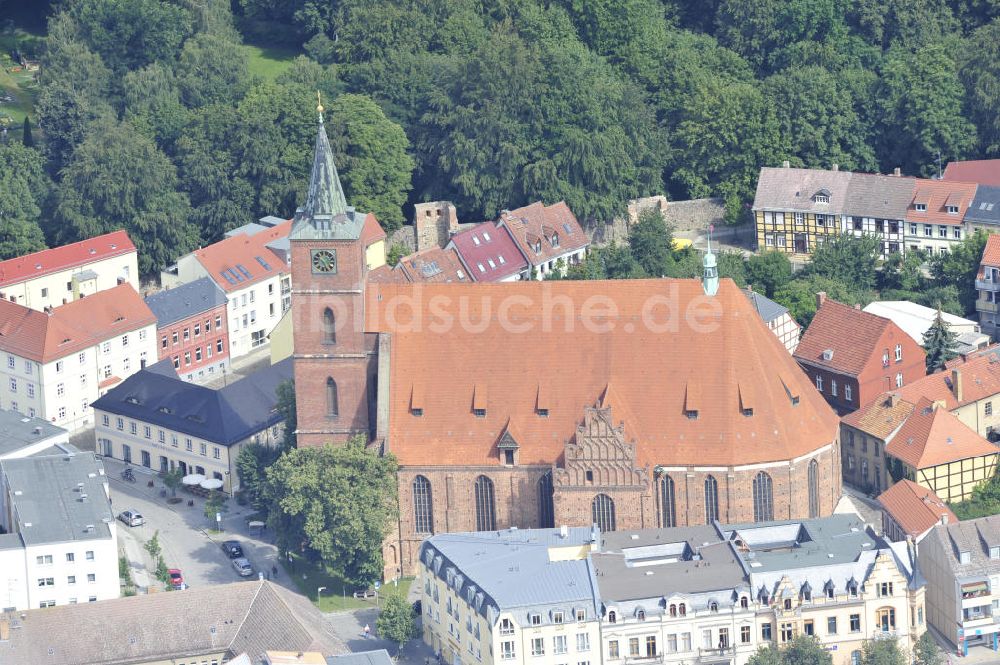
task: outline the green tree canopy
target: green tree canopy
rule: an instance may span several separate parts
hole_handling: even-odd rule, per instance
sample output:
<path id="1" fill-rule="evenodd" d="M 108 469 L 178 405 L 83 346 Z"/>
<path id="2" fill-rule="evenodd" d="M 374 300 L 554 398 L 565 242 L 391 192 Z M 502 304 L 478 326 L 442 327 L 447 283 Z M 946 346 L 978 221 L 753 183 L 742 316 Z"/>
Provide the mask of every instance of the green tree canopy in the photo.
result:
<path id="1" fill-rule="evenodd" d="M 884 637 L 867 640 L 863 643 L 861 665 L 908 665 L 908 660 L 906 655 L 899 645 L 897 638 L 893 637 Z"/>
<path id="2" fill-rule="evenodd" d="M 987 239 L 986 233 L 980 230 L 953 245 L 948 253 L 934 255 L 930 262 L 931 273 L 937 285 L 943 287 L 953 287 L 957 289 L 960 303 L 966 316 L 975 316 L 975 302 L 978 296 L 975 286 L 975 281 Z"/>
<path id="3" fill-rule="evenodd" d="M 629 229 L 628 243 L 629 251 L 646 274 L 653 276 L 665 276 L 670 274 L 674 263 L 672 244 L 673 236 L 673 229 L 667 222 L 658 208 L 650 208 L 640 212 L 638 219 Z"/>
<path id="4" fill-rule="evenodd" d="M 21 256 L 46 248 L 44 235 L 39 224 L 42 208 L 48 195 L 51 184 L 43 169 L 41 156 L 37 151 L 18 142 L 0 143 L 0 260 Z"/>
<path id="5" fill-rule="evenodd" d="M 405 643 L 417 636 L 414 608 L 401 595 L 389 595 L 386 599 L 382 608 L 376 620 L 376 626 L 379 636 L 397 644 L 400 651 Z"/>
<path id="6" fill-rule="evenodd" d="M 866 235 L 859 237 L 849 234 L 841 234 L 829 239 L 814 251 L 811 262 L 806 269 L 807 274 L 830 278 L 860 290 L 871 290 L 875 288 L 878 277 L 877 266 L 882 254 L 882 242 L 880 236 Z"/>
<path id="7" fill-rule="evenodd" d="M 764 293 L 768 298 L 773 298 L 776 289 L 791 280 L 792 272 L 791 262 L 786 253 L 772 250 L 750 256 L 746 262 L 746 274 L 747 282 L 759 292 Z"/>
<path id="8" fill-rule="evenodd" d="M 825 650 L 821 642 L 816 637 L 805 635 L 799 635 L 786 645 L 779 647 L 772 646 L 762 647 L 749 659 L 748 665 L 832 665 L 832 655 Z"/>
<path id="9" fill-rule="evenodd" d="M 1000 95 L 996 94 L 1000 87 L 1000 19 L 996 19 L 976 30 L 969 38 L 968 48 L 962 50 L 960 56 L 960 74 L 969 102 L 968 106 L 970 119 L 975 123 L 978 131 L 978 146 L 984 156 L 993 157 L 1000 156 Z"/>
<path id="10" fill-rule="evenodd" d="M 947 361 L 958 355 L 954 349 L 958 337 L 957 333 L 952 332 L 948 324 L 944 321 L 940 310 L 939 310 L 932 325 L 923 333 L 923 348 L 926 354 L 926 364 L 928 373 L 936 372 L 944 368 Z"/>
<path id="11" fill-rule="evenodd" d="M 943 665 L 944 658 L 934 639 L 933 634 L 928 630 L 923 633 L 914 646 L 913 651 L 914 661 L 915 665 Z"/>
<path id="12" fill-rule="evenodd" d="M 815 274 L 809 274 L 792 280 L 776 289 L 774 295 L 774 300 L 788 308 L 791 315 L 801 326 L 807 327 L 815 314 L 817 308 L 816 303 L 816 293 L 825 292 L 829 298 L 847 304 L 856 304 L 865 305 L 870 299 L 867 294 L 856 291 L 842 282 L 831 278 Z"/>

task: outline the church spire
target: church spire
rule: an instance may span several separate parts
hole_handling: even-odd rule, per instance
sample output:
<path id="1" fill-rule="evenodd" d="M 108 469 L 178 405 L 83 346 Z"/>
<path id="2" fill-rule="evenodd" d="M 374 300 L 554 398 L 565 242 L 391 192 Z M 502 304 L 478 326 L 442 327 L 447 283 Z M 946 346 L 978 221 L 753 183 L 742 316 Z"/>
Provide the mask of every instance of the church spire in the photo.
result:
<path id="1" fill-rule="evenodd" d="M 714 225 L 710 225 L 709 230 L 707 251 L 703 259 L 704 274 L 703 275 L 703 289 L 706 295 L 713 296 L 717 293 L 719 286 L 719 278 L 716 257 L 711 248 L 711 233 L 714 229 Z"/>
<path id="2" fill-rule="evenodd" d="M 330 231 L 336 217 L 348 214 L 348 207 L 323 122 L 323 107 L 317 91 L 317 109 L 319 120 L 309 187 L 304 205 L 297 209 L 294 219 L 292 233 L 292 237 L 301 236 L 307 227 L 312 227 L 312 231 Z"/>

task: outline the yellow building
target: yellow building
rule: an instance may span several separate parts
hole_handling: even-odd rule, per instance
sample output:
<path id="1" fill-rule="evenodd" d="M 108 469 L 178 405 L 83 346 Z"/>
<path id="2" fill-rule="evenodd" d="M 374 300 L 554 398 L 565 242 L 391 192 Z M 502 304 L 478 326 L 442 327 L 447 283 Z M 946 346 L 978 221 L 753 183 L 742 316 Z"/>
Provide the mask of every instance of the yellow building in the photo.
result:
<path id="1" fill-rule="evenodd" d="M 269 335 L 270 345 L 270 361 L 272 365 L 292 356 L 293 351 L 293 327 L 291 310 L 287 310 L 282 316 Z"/>

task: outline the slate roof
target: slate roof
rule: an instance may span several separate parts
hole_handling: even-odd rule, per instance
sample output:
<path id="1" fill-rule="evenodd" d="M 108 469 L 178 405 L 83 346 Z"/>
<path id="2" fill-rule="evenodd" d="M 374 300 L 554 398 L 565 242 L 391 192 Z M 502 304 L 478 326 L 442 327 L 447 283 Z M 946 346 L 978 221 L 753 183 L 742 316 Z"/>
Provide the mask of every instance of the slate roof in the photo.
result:
<path id="1" fill-rule="evenodd" d="M 952 511 L 934 492 L 907 479 L 903 479 L 893 485 L 879 496 L 878 500 L 882 507 L 906 534 L 915 538 L 941 522 L 942 516 L 950 523 L 958 523 L 958 518 Z"/>
<path id="2" fill-rule="evenodd" d="M 283 256 L 272 249 L 269 245 L 275 241 L 286 238 L 292 225 L 290 220 L 252 235 L 240 234 L 227 238 L 194 252 L 195 256 L 215 283 L 226 292 L 238 290 L 287 271 L 287 264 Z"/>
<path id="3" fill-rule="evenodd" d="M 60 358 L 101 343 L 105 340 L 156 323 L 156 318 L 131 284 L 125 283 L 52 309 L 49 315 L 5 300 L 0 300 L 0 349 L 42 363 Z"/>
<path id="4" fill-rule="evenodd" d="M 157 325 L 161 328 L 171 324 L 194 316 L 226 304 L 227 300 L 225 293 L 212 279 L 205 277 L 146 297 L 145 302 L 157 319 Z"/>
<path id="5" fill-rule="evenodd" d="M 502 212 L 496 224 L 506 226 L 523 254 L 532 265 L 537 266 L 564 254 L 582 249 L 589 244 L 589 239 L 573 213 L 564 200 L 549 206 L 537 202 L 514 210 Z M 553 235 L 558 235 L 558 246 L 554 246 L 552 241 Z M 540 251 L 534 251 L 540 242 Z"/>
<path id="6" fill-rule="evenodd" d="M 989 555 L 989 547 L 1000 547 L 1000 516 L 992 515 L 985 517 L 958 522 L 951 524 L 934 526 L 927 537 L 936 539 L 945 553 L 952 555 L 947 558 L 947 563 L 957 578 L 1000 573 L 1000 560 L 992 560 Z M 970 563 L 962 564 L 959 558 L 962 551 L 970 552 Z"/>
<path id="7" fill-rule="evenodd" d="M 67 430 L 57 426 L 42 418 L 34 418 L 12 411 L 0 409 L 0 457 L 47 439 L 58 437 L 67 434 Z M 39 432 L 35 432 L 36 428 Z"/>
<path id="8" fill-rule="evenodd" d="M 224 651 L 229 658 L 244 652 L 256 661 L 265 650 L 316 651 L 329 655 L 347 652 L 345 646 L 334 635 L 323 616 L 303 597 L 269 581 L 249 581 L 187 589 L 182 592 L 160 593 L 25 611 L 16 615 L 0 615 L 11 622 L 10 639 L 0 643 L 0 665 L 20 665 L 42 663 L 49 665 L 128 665 L 158 661 L 187 661 L 195 657 Z"/>
<path id="9" fill-rule="evenodd" d="M 103 466 L 91 451 L 86 453 L 49 455 L 0 461 L 0 469 L 9 490 L 14 517 L 25 544 L 29 546 L 56 543 L 107 539 L 111 537 L 109 523 L 113 520 L 110 501 L 103 486 L 107 481 Z M 82 491 L 77 491 L 82 483 Z M 85 493 L 86 499 L 80 500 Z"/>
<path id="10" fill-rule="evenodd" d="M 921 469 L 963 459 L 999 453 L 998 448 L 962 422 L 946 408 L 935 408 L 932 401 L 924 398 L 916 402 L 913 411 L 899 430 L 886 445 L 885 452 L 917 469 Z"/>
<path id="11" fill-rule="evenodd" d="M 743 289 L 744 293 L 747 297 L 756 311 L 765 322 L 769 323 L 788 313 L 788 309 L 763 295 L 750 289 Z"/>
<path id="12" fill-rule="evenodd" d="M 78 242 L 17 257 L 0 262 L 0 288 L 52 273 L 73 268 L 113 257 L 135 252 L 136 248 L 124 230 L 120 230 Z"/>
<path id="13" fill-rule="evenodd" d="M 281 416 L 276 410 L 277 400 L 276 387 L 293 376 L 292 358 L 288 358 L 217 390 L 193 384 L 147 369 L 137 372 L 93 403 L 95 409 L 180 432 L 225 446 L 230 446 L 281 421 Z"/>
<path id="14" fill-rule="evenodd" d="M 506 226 L 498 226 L 490 222 L 484 222 L 451 236 L 448 246 L 455 249 L 469 274 L 473 275 L 476 281 L 487 282 L 499 281 L 526 270 L 528 264 Z"/>
<path id="15" fill-rule="evenodd" d="M 943 180 L 972 182 L 982 185 L 1000 187 L 1000 159 L 992 159 L 988 160 L 971 160 L 951 162 L 947 165 L 943 174 Z"/>
<path id="16" fill-rule="evenodd" d="M 980 184 L 977 188 L 975 197 L 965 214 L 964 221 L 984 224 L 993 224 L 1000 225 L 1000 186 L 990 186 Z M 997 178 L 1000 179 L 1000 173 Z"/>
<path id="17" fill-rule="evenodd" d="M 807 212 L 826 214 L 837 214 L 843 211 L 847 203 L 848 189 L 852 174 L 845 171 L 811 169 L 763 167 L 760 172 L 753 208 L 761 210 Z M 823 190 L 829 193 L 829 203 L 817 203 L 814 199 L 815 195 Z"/>
<path id="18" fill-rule="evenodd" d="M 848 215 L 901 220 L 905 218 L 915 185 L 915 178 L 863 173 L 852 173 L 849 182 L 846 201 L 842 211 Z"/>
<path id="19" fill-rule="evenodd" d="M 795 359 L 836 372 L 855 376 L 861 373 L 870 362 L 880 362 L 880 352 L 876 347 L 882 334 L 895 325 L 890 320 L 832 300 L 828 298 L 817 311 L 811 323 L 806 329 L 794 354 Z M 832 349 L 833 355 L 830 360 L 824 360 L 823 353 Z"/>
<path id="20" fill-rule="evenodd" d="M 925 179 L 916 179 L 916 183 L 911 204 L 906 211 L 906 222 L 927 223 L 945 225 L 961 225 L 967 210 L 976 194 L 976 184 L 972 183 Z M 958 209 L 956 214 L 947 213 L 945 205 L 955 205 Z M 916 211 L 916 203 L 922 203 L 926 205 L 926 212 Z"/>

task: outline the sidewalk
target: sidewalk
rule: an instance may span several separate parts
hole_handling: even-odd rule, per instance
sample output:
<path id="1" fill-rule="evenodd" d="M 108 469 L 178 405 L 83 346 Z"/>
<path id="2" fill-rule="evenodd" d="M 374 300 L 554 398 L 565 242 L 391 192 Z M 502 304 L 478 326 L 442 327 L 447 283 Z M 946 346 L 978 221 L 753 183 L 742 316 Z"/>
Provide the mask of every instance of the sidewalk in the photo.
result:
<path id="1" fill-rule="evenodd" d="M 145 550 L 135 537 L 128 533 L 120 530 L 121 535 L 120 542 L 125 556 L 128 560 L 134 582 L 138 593 L 148 593 L 150 585 L 151 577 L 146 563 L 147 555 Z"/>

